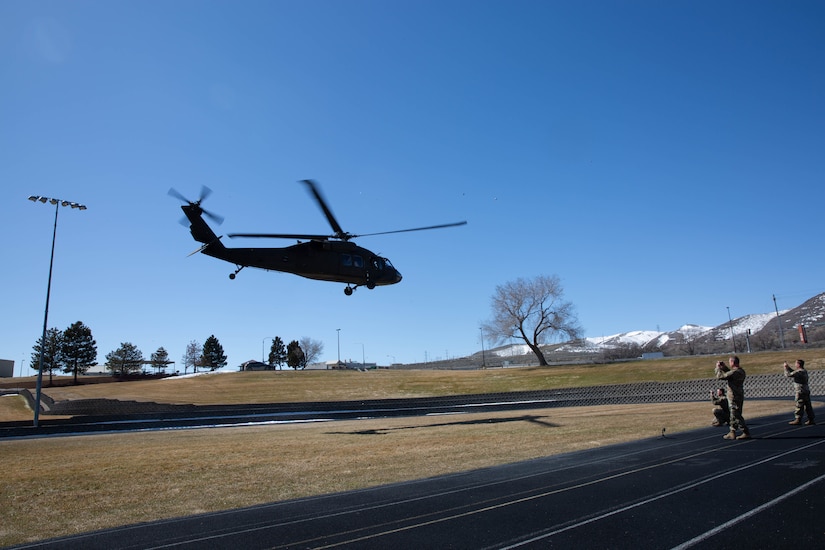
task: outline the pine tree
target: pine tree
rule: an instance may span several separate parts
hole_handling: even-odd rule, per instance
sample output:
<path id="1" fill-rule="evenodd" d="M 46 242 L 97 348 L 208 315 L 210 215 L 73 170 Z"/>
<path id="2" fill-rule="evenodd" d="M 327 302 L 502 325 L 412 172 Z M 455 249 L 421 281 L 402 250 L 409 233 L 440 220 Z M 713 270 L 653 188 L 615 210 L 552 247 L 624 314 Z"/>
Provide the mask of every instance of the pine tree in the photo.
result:
<path id="1" fill-rule="evenodd" d="M 53 379 L 53 372 L 61 368 L 60 357 L 60 345 L 63 333 L 58 328 L 52 328 L 47 330 L 46 335 L 46 344 L 42 347 L 42 337 L 38 338 L 36 343 L 33 347 L 33 351 L 30 362 L 32 368 L 36 370 L 41 368 L 40 357 L 41 349 L 44 349 L 42 367 L 42 372 L 49 372 L 49 383 L 51 386 Z"/>
<path id="2" fill-rule="evenodd" d="M 106 355 L 106 368 L 111 371 L 113 375 L 126 375 L 130 373 L 141 371 L 144 363 L 144 358 L 141 351 L 132 343 L 127 342 L 121 344 L 117 350 L 113 351 Z"/>
<path id="3" fill-rule="evenodd" d="M 203 348 L 204 365 L 213 371 L 226 366 L 227 362 L 227 358 L 222 347 L 217 338 L 212 334 L 205 342 Z"/>
<path id="4" fill-rule="evenodd" d="M 287 365 L 297 370 L 299 367 L 303 365 L 305 357 L 298 341 L 293 339 L 287 346 Z"/>
<path id="5" fill-rule="evenodd" d="M 271 366 L 276 366 L 279 368 L 287 361 L 287 352 L 283 340 L 277 336 L 273 338 L 268 358 L 268 364 Z"/>
<path id="6" fill-rule="evenodd" d="M 59 353 L 64 373 L 72 373 L 74 378 L 74 384 L 78 383 L 78 374 L 85 374 L 91 366 L 95 365 L 97 358 L 97 352 L 96 341 L 93 339 L 91 329 L 85 325 L 80 320 L 71 325 L 63 332 Z"/>
<path id="7" fill-rule="evenodd" d="M 156 351 L 152 353 L 150 360 L 151 364 L 155 368 L 157 372 L 163 371 L 165 373 L 166 366 L 170 363 L 168 353 L 163 347 L 159 347 Z"/>

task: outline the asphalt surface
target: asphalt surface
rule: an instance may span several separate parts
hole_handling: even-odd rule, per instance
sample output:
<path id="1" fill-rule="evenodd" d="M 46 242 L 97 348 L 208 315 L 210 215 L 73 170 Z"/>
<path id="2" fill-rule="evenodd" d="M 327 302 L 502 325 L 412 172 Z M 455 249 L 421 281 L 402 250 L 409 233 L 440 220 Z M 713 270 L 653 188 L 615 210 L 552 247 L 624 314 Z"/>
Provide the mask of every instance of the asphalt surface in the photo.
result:
<path id="1" fill-rule="evenodd" d="M 669 382 L 647 382 L 590 387 L 487 394 L 397 399 L 382 399 L 336 402 L 273 403 L 201 406 L 101 399 L 85 399 L 50 402 L 49 411 L 40 415 L 40 425 L 35 429 L 31 422 L 0 422 L 0 437 L 36 437 L 101 432 L 188 428 L 208 426 L 264 423 L 387 417 L 458 412 L 488 412 L 496 410 L 510 410 L 617 404 L 630 404 L 708 401 L 708 392 L 721 384 L 712 380 L 703 379 Z M 783 374 L 749 376 L 746 390 L 748 399 L 787 398 L 791 389 L 790 383 Z M 810 371 L 810 384 L 814 395 L 825 395 L 825 371 Z M 53 415 L 64 415 L 70 418 L 58 419 Z"/>
<path id="2" fill-rule="evenodd" d="M 789 415 L 761 418 L 751 422 L 752 440 L 724 441 L 725 428 L 709 428 L 492 468 L 338 494 L 275 503 L 249 508 L 135 525 L 25 545 L 16 548 L 60 549 L 163 548 L 223 549 L 304 548 L 414 549 L 603 548 L 810 548 L 825 547 L 825 492 L 825 426 L 788 426 Z M 825 408 L 817 408 L 817 415 L 825 421 Z"/>

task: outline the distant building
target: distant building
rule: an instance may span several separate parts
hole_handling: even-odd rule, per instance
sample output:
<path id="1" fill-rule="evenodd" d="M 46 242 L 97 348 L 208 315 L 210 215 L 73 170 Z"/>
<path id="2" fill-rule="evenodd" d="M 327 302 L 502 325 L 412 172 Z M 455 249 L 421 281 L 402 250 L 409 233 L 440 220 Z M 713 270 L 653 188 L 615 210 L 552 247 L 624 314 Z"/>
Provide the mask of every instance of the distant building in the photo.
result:
<path id="1" fill-rule="evenodd" d="M 14 376 L 14 360 L 6 360 L 0 359 L 0 378 L 10 378 Z"/>
<path id="2" fill-rule="evenodd" d="M 327 369 L 341 369 L 364 370 L 371 370 L 377 368 L 377 363 L 365 363 L 349 361 L 329 361 L 325 364 Z"/>

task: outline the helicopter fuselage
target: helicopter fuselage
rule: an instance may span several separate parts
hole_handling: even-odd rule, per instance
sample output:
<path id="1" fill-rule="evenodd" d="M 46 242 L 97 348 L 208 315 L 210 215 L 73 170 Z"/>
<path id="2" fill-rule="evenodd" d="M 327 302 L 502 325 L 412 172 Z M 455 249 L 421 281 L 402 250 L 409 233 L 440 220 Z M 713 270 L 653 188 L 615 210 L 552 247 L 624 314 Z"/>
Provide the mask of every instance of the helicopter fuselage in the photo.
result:
<path id="1" fill-rule="evenodd" d="M 353 243 L 336 241 L 313 241 L 301 242 L 287 247 L 223 248 L 208 246 L 201 253 L 239 265 L 290 273 L 311 279 L 337 282 L 370 287 L 394 284 L 400 282 L 402 277 L 389 260 Z"/>
<path id="2" fill-rule="evenodd" d="M 202 212 L 199 205 L 188 204 L 181 207 L 190 223 L 190 231 L 195 240 L 204 244 L 201 253 L 235 264 L 238 269 L 229 277 L 234 279 L 236 274 L 244 267 L 251 267 L 294 274 L 311 279 L 345 283 L 349 285 L 373 287 L 395 284 L 401 281 L 402 277 L 389 260 L 349 241 L 327 240 L 311 240 L 284 247 L 226 247 L 201 216 Z"/>

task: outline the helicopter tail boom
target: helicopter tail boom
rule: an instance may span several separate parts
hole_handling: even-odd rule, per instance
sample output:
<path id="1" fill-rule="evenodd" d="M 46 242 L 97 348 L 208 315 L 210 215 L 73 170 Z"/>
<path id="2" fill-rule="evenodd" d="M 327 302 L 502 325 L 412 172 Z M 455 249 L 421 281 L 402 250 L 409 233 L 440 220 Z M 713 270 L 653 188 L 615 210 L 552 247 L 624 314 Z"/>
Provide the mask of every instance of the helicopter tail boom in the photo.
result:
<path id="1" fill-rule="evenodd" d="M 189 204 L 180 206 L 190 223 L 190 232 L 196 241 L 205 244 L 199 251 L 205 252 L 209 249 L 214 250 L 226 248 L 220 241 L 220 237 L 218 237 L 205 221 L 202 216 L 202 210 L 196 205 Z"/>

